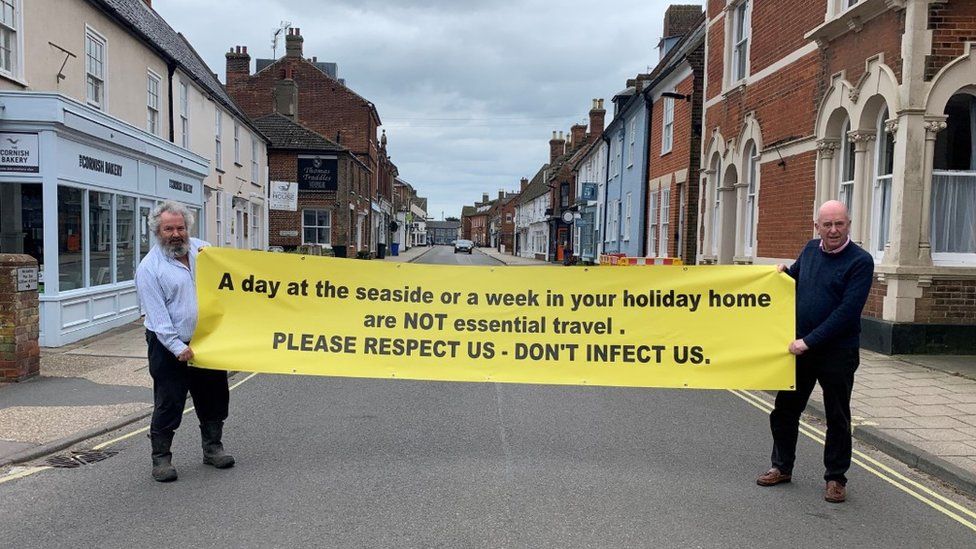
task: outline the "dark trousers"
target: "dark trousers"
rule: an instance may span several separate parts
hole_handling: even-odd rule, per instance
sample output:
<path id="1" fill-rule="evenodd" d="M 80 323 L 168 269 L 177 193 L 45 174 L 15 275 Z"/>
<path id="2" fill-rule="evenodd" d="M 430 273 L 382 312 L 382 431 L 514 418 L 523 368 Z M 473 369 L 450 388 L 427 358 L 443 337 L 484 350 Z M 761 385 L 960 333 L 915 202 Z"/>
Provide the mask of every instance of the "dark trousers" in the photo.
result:
<path id="1" fill-rule="evenodd" d="M 150 432 L 151 436 L 161 436 L 172 435 L 181 423 L 188 391 L 192 396 L 196 414 L 201 423 L 212 421 L 223 421 L 228 417 L 229 392 L 227 372 L 223 371 L 196 368 L 178 360 L 158 339 L 154 332 L 146 330 L 150 374 L 153 380 L 154 404 Z"/>
<path id="2" fill-rule="evenodd" d="M 800 417 L 817 382 L 822 388 L 827 427 L 824 452 L 825 480 L 836 480 L 846 485 L 846 473 L 850 466 L 852 453 L 851 419 L 850 404 L 855 372 L 859 364 L 859 351 L 856 347 L 804 353 L 796 358 L 796 391 L 778 391 L 775 401 L 775 407 L 770 416 L 770 424 L 774 442 L 771 461 L 773 466 L 785 473 L 791 473 L 795 462 Z"/>

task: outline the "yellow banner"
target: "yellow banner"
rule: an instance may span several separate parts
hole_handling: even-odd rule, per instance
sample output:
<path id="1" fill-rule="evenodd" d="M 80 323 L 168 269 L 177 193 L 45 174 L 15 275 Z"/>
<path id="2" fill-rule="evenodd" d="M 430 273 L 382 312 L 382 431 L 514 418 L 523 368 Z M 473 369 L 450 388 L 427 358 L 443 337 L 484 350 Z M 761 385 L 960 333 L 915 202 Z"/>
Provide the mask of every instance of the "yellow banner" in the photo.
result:
<path id="1" fill-rule="evenodd" d="M 794 384 L 794 359 L 786 350 L 794 335 L 794 282 L 771 266 L 525 267 L 438 266 L 280 254 L 208 247 L 197 258 L 199 322 L 191 344 L 198 367 L 251 372 L 452 381 L 726 389 L 791 389 Z"/>

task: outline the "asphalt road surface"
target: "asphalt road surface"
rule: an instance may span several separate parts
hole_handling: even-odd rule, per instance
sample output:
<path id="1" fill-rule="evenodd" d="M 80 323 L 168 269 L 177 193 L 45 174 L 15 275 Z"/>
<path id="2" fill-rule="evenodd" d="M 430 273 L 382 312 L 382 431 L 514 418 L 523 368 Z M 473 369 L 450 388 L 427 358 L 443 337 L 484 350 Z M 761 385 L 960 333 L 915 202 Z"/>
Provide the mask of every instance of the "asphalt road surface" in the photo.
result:
<path id="1" fill-rule="evenodd" d="M 221 471 L 202 465 L 195 416 L 187 415 L 173 445 L 180 481 L 161 485 L 150 478 L 149 442 L 142 433 L 109 444 L 115 456 L 75 469 L 48 469 L 0 484 L 0 548 L 136 547 L 502 547 L 506 548 L 633 547 L 976 547 L 974 503 L 870 449 L 855 445 L 877 474 L 858 464 L 850 471 L 849 502 L 837 505 L 822 501 L 822 445 L 801 435 L 793 484 L 759 488 L 754 478 L 768 466 L 770 439 L 767 414 L 746 394 L 736 392 L 404 381 L 237 374 L 225 436 L 226 447 L 239 459 L 236 468 Z M 138 429 L 136 425 L 80 446 L 88 448 Z M 456 261 L 491 260 L 477 252 Z M 435 257 L 454 255 L 446 248 Z"/>

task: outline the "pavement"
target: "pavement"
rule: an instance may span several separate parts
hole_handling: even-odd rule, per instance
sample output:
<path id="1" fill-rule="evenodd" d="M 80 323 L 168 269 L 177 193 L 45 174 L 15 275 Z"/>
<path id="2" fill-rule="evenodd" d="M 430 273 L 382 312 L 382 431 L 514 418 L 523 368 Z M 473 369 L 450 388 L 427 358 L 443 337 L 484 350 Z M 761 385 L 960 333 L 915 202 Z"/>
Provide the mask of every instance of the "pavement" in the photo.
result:
<path id="1" fill-rule="evenodd" d="M 0 383 L 0 479 L 9 467 L 36 461 L 71 446 L 83 447 L 86 440 L 137 422 L 145 422 L 152 409 L 151 381 L 147 366 L 144 330 L 140 322 L 136 322 L 61 348 L 41 348 L 41 375 L 20 383 Z M 915 468 L 936 477 L 966 493 L 976 496 L 976 356 L 887 356 L 862 349 L 852 400 L 854 437 Z M 533 259 L 515 257 L 479 247 L 475 250 L 508 265 L 556 265 Z M 386 256 L 385 261 L 412 262 L 433 249 L 428 247 L 414 247 L 395 256 Z M 815 390 L 806 412 L 815 417 L 824 417 L 820 389 Z M 761 469 L 768 451 L 757 448 L 757 467 Z M 774 395 L 756 391 L 754 395 L 771 403 Z"/>

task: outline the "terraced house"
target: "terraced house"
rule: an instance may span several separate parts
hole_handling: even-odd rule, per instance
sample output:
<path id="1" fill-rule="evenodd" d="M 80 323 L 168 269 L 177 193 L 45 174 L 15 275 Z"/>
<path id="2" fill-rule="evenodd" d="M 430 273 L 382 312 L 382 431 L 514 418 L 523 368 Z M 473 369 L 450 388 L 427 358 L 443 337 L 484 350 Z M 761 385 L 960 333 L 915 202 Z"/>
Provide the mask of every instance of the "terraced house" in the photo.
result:
<path id="1" fill-rule="evenodd" d="M 216 244 L 255 249 L 266 246 L 266 140 L 241 112 L 190 44 L 153 10 L 149 2 L 116 0 L 5 0 L 0 3 L 0 93 L 0 141 L 5 152 L 0 167 L 0 253 L 26 253 L 36 258 L 40 267 L 40 345 L 59 346 L 132 321 L 141 315 L 133 280 L 137 264 L 154 243 L 146 222 L 153 206 L 167 198 L 187 204 L 199 219 L 193 233 Z"/>
<path id="2" fill-rule="evenodd" d="M 702 216 L 697 247 L 701 263 L 772 263 L 790 260 L 814 233 L 812 221 L 817 205 L 830 198 L 844 201 L 852 212 L 852 238 L 875 256 L 876 277 L 865 312 L 863 345 L 889 353 L 976 351 L 976 170 L 976 2 L 957 0 L 819 0 L 801 3 L 783 0 L 708 0 L 701 189 Z"/>

